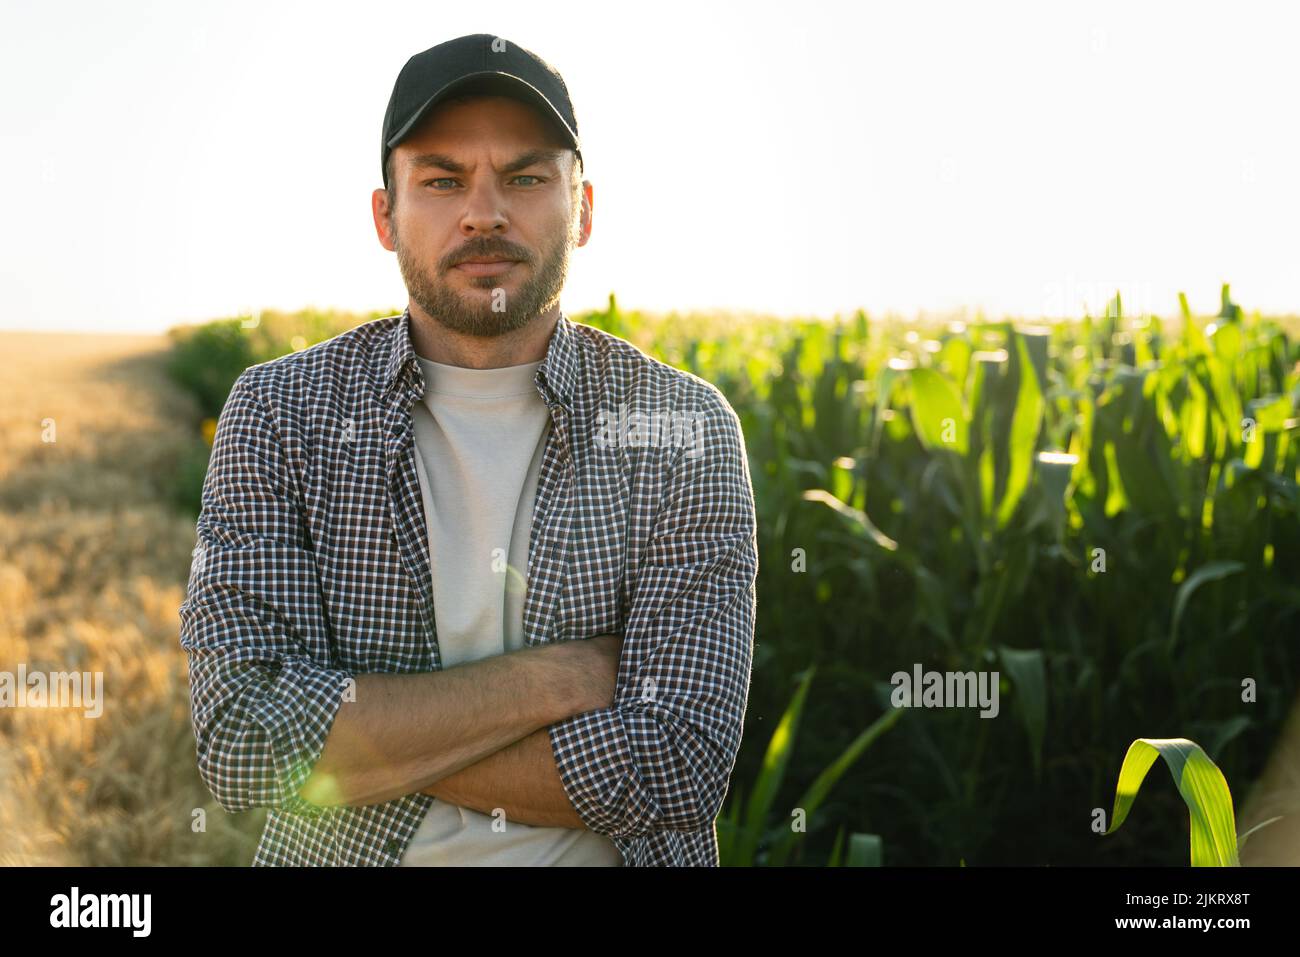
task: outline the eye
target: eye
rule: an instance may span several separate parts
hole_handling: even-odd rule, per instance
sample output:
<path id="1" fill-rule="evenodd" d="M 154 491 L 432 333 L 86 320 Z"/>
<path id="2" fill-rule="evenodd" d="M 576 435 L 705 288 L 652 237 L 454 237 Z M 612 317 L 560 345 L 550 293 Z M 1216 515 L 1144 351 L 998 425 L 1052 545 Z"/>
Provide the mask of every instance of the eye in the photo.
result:
<path id="1" fill-rule="evenodd" d="M 450 177 L 441 177 L 425 181 L 420 185 L 427 186 L 433 186 L 434 189 L 440 191 L 446 191 L 446 188 L 435 185 L 440 183 L 449 184 L 455 184 L 457 180 Z M 538 185 L 545 182 L 544 178 L 531 174 L 521 174 L 515 177 L 513 181 L 528 180 L 533 182 L 524 182 L 519 185 L 528 186 Z"/>

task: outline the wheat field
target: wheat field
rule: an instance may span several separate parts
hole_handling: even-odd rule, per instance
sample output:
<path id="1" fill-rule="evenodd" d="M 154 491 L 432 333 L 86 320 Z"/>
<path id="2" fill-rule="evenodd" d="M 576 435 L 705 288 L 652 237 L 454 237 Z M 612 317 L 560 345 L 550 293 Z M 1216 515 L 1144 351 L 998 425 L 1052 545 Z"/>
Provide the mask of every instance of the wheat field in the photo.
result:
<path id="1" fill-rule="evenodd" d="M 246 864 L 251 858 L 264 815 L 229 816 L 216 805 L 198 778 L 188 708 L 188 684 L 177 609 L 183 599 L 195 524 L 168 500 L 168 478 L 194 434 L 192 401 L 162 374 L 163 336 L 0 333 L 0 671 L 103 672 L 102 715 L 87 718 L 83 708 L 0 707 L 0 863 L 93 865 Z"/>

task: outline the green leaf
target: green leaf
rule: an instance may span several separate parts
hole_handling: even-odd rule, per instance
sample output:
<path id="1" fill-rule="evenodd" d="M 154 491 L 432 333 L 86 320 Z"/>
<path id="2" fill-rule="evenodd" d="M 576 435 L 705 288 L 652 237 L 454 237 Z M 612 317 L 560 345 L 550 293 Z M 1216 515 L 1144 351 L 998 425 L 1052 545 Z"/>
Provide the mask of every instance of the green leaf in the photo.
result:
<path id="1" fill-rule="evenodd" d="M 831 508 L 854 524 L 871 540 L 881 548 L 890 551 L 896 551 L 899 547 L 897 542 L 887 536 L 877 528 L 864 511 L 854 508 L 824 489 L 813 489 L 802 492 L 802 499 L 821 503 Z"/>
<path id="2" fill-rule="evenodd" d="M 1240 355 L 1242 346 L 1242 334 L 1239 326 L 1232 324 L 1221 324 L 1216 327 L 1210 339 L 1212 345 L 1218 358 L 1229 366 L 1237 361 Z"/>
<path id="3" fill-rule="evenodd" d="M 1047 716 L 1046 671 L 1042 649 L 1016 649 L 1000 645 L 998 652 L 1017 694 L 1018 709 L 1027 731 L 1036 776 L 1041 774 L 1043 745 Z"/>
<path id="4" fill-rule="evenodd" d="M 959 392 L 963 389 L 966 381 L 973 349 L 970 343 L 963 338 L 954 337 L 947 340 L 936 357 L 939 366 L 946 369 Z"/>
<path id="5" fill-rule="evenodd" d="M 1189 810 L 1190 816 L 1190 862 L 1192 866 L 1239 866 L 1238 851 L 1232 796 L 1222 773 L 1197 744 L 1187 739 L 1157 739 L 1139 738 L 1130 745 L 1119 774 L 1112 822 L 1105 835 L 1113 834 L 1122 825 L 1150 768 L 1157 758 L 1163 758 Z"/>
<path id="6" fill-rule="evenodd" d="M 844 828 L 842 824 L 838 829 L 835 841 L 833 845 L 831 853 L 826 866 L 831 867 L 836 867 L 841 866 L 840 860 L 843 850 Z"/>
<path id="7" fill-rule="evenodd" d="M 942 638 L 950 647 L 955 644 L 948 622 L 948 606 L 951 600 L 948 583 L 923 566 L 919 565 L 914 569 L 917 598 L 914 620 L 930 629 L 934 634 Z"/>
<path id="8" fill-rule="evenodd" d="M 1039 433 L 1043 415 L 1043 397 L 1037 375 L 1028 353 L 1024 336 L 1016 333 L 1019 383 L 1009 438 L 1008 459 L 1009 466 L 1007 482 L 997 516 L 999 528 L 1005 527 L 1011 518 L 1029 483 Z"/>
<path id="9" fill-rule="evenodd" d="M 1043 501 L 1048 515 L 1059 530 L 1065 521 L 1067 512 L 1066 493 L 1069 486 L 1072 471 L 1078 466 L 1080 459 L 1079 455 L 1055 451 L 1045 451 L 1036 455 L 1035 462 L 1038 483 L 1043 492 Z"/>
<path id="10" fill-rule="evenodd" d="M 753 862 L 734 860 L 733 856 L 740 829 L 740 810 L 744 805 L 744 789 L 742 784 L 737 783 L 733 794 L 729 794 L 728 806 L 717 822 L 717 835 L 720 865 L 731 866 L 735 864 L 749 864 Z"/>
<path id="11" fill-rule="evenodd" d="M 1278 432 L 1286 430 L 1286 424 L 1292 415 L 1293 403 L 1291 394 L 1265 396 L 1251 401 L 1248 407 L 1249 416 L 1256 421 L 1258 430 L 1265 432 Z"/>
<path id="12" fill-rule="evenodd" d="M 793 697 L 770 739 L 761 770 L 750 798 L 736 844 L 735 859 L 742 864 L 751 864 L 772 803 L 781 786 L 790 757 L 810 685 L 816 670 L 816 666 L 810 666 L 805 672 Z"/>
<path id="13" fill-rule="evenodd" d="M 1217 317 L 1233 321 L 1240 321 L 1241 311 L 1239 306 L 1232 302 L 1230 295 L 1230 285 L 1224 282 L 1221 287 L 1221 310 Z"/>
<path id="14" fill-rule="evenodd" d="M 987 444 L 980 453 L 978 465 L 980 492 L 981 515 L 987 516 L 993 513 L 996 480 L 993 448 Z"/>
<path id="15" fill-rule="evenodd" d="M 931 369 L 914 369 L 909 372 L 912 385 L 911 413 L 919 439 L 927 448 L 952 450 L 963 456 L 967 452 L 969 427 L 958 391 L 948 379 Z"/>
<path id="16" fill-rule="evenodd" d="M 1233 560 L 1211 562 L 1199 568 L 1182 583 L 1176 595 L 1168 643 L 1171 651 L 1176 642 L 1179 626 L 1187 605 L 1194 592 L 1203 584 L 1221 579 L 1245 569 L 1245 563 Z"/>
<path id="17" fill-rule="evenodd" d="M 821 805 L 835 784 L 875 740 L 892 727 L 906 713 L 905 709 L 892 708 L 860 733 L 831 765 L 822 771 L 796 804 L 809 819 Z M 798 838 L 803 836 L 787 829 L 776 843 L 770 856 L 770 863 L 778 867 L 784 863 Z"/>
<path id="18" fill-rule="evenodd" d="M 1180 417 L 1185 447 L 1191 459 L 1198 460 L 1204 456 L 1206 448 L 1208 401 L 1206 392 L 1195 377 L 1189 377 L 1187 384 L 1188 393 L 1183 403 Z"/>
<path id="19" fill-rule="evenodd" d="M 1104 437 L 1108 457 L 1113 454 L 1119 485 L 1110 492 L 1122 491 L 1122 496 L 1136 512 L 1173 520 L 1179 509 L 1178 480 L 1171 470 L 1173 448 L 1153 395 L 1158 388 L 1158 376 L 1152 371 L 1120 368 L 1108 388 L 1104 402 L 1098 407 L 1096 426 L 1098 435 Z M 1115 514 L 1109 501 L 1106 514 Z M 1116 502 L 1116 511 L 1123 507 Z"/>
<path id="20" fill-rule="evenodd" d="M 1104 444 L 1102 451 L 1105 465 L 1108 492 L 1104 507 L 1104 514 L 1109 517 L 1118 514 L 1126 507 L 1127 501 L 1116 454 L 1114 442 L 1108 440 Z"/>
<path id="21" fill-rule="evenodd" d="M 879 371 L 877 382 L 875 407 L 872 418 L 872 426 L 870 444 L 870 453 L 874 458 L 879 452 L 880 440 L 884 423 L 884 414 L 892 397 L 895 385 L 901 373 L 887 365 Z"/>

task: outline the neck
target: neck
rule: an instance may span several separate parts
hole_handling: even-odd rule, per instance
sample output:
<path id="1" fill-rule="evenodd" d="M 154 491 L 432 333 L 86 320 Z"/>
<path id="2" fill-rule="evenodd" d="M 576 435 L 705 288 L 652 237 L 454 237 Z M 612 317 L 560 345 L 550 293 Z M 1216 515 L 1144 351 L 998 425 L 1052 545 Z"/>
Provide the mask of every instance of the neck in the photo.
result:
<path id="1" fill-rule="evenodd" d="M 481 337 L 469 335 L 446 329 L 412 301 L 409 305 L 412 345 L 417 354 L 434 362 L 477 369 L 501 368 L 539 361 L 544 358 L 560 314 L 558 304 L 531 320 L 525 327 L 495 337 Z"/>

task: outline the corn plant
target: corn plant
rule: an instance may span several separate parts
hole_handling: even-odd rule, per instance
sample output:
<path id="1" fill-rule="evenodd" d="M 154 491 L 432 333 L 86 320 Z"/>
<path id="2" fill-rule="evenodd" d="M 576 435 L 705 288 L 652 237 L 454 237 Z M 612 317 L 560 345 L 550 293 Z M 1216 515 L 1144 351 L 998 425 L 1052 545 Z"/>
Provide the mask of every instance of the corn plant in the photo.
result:
<path id="1" fill-rule="evenodd" d="M 1111 824 L 1103 835 L 1114 834 L 1122 825 L 1150 768 L 1157 758 L 1163 759 L 1188 809 L 1190 816 L 1190 862 L 1192 866 L 1239 866 L 1239 841 L 1236 830 L 1232 795 L 1222 772 L 1197 743 L 1186 739 L 1157 739 L 1141 738 L 1132 742 L 1122 764 L 1118 780 Z M 1251 833 L 1281 818 L 1274 817 L 1257 825 L 1239 838 L 1242 846 Z"/>
<path id="2" fill-rule="evenodd" d="M 836 783 L 872 743 L 896 723 L 904 712 L 896 709 L 888 711 L 860 733 L 831 764 L 824 769 L 796 802 L 790 816 L 794 821 L 779 817 L 773 825 L 768 817 L 784 781 L 811 683 L 816 670 L 814 665 L 806 670 L 794 695 L 770 739 L 761 770 L 746 803 L 743 788 L 738 788 L 717 823 L 720 862 L 725 866 L 785 865 L 799 849 L 807 820 L 814 816 Z M 881 842 L 878 835 L 851 833 L 847 853 L 842 848 L 844 833 L 841 827 L 830 857 L 829 866 L 873 866 L 881 863 Z"/>

